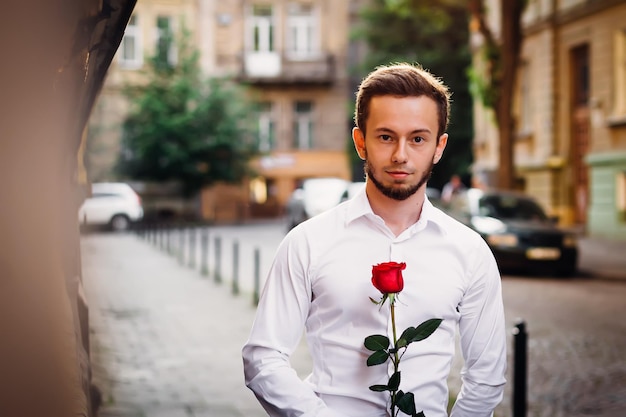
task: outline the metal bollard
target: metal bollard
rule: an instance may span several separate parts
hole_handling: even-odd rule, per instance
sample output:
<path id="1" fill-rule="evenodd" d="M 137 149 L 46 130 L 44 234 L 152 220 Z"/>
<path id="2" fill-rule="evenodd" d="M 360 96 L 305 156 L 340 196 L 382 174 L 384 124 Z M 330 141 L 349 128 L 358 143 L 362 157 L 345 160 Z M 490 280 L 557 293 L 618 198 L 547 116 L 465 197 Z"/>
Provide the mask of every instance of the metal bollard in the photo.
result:
<path id="1" fill-rule="evenodd" d="M 215 262 L 214 277 L 214 281 L 217 283 L 221 283 L 222 279 L 221 272 L 221 239 L 218 235 L 214 240 L 215 248 Z"/>
<path id="2" fill-rule="evenodd" d="M 161 250 L 165 249 L 164 248 L 164 227 L 161 223 L 158 227 L 158 248 Z"/>
<path id="3" fill-rule="evenodd" d="M 236 239 L 233 243 L 233 255 L 232 290 L 232 294 L 237 295 L 239 294 L 239 244 Z"/>
<path id="4" fill-rule="evenodd" d="M 201 232 L 201 264 L 200 271 L 203 276 L 208 275 L 208 249 L 209 251 L 208 245 L 209 241 L 208 230 L 207 228 L 203 228 Z"/>
<path id="5" fill-rule="evenodd" d="M 193 269 L 195 268 L 196 260 L 196 228 L 192 226 L 189 230 L 189 261 L 188 266 Z"/>
<path id="6" fill-rule="evenodd" d="M 513 330 L 514 340 L 514 346 L 513 388 L 513 399 L 512 403 L 513 409 L 513 417 L 526 417 L 527 413 L 527 335 L 525 322 L 519 318 Z"/>
<path id="7" fill-rule="evenodd" d="M 254 284 L 253 299 L 253 303 L 256 307 L 258 305 L 260 297 L 259 292 L 260 294 L 260 253 L 259 248 L 254 248 Z"/>
<path id="8" fill-rule="evenodd" d="M 184 226 L 180 228 L 179 233 L 179 241 L 178 256 L 179 264 L 183 265 L 184 264 L 185 254 L 185 236 L 186 230 Z"/>
<path id="9" fill-rule="evenodd" d="M 172 228 L 171 224 L 166 226 L 166 250 L 167 254 L 172 254 L 171 237 Z"/>

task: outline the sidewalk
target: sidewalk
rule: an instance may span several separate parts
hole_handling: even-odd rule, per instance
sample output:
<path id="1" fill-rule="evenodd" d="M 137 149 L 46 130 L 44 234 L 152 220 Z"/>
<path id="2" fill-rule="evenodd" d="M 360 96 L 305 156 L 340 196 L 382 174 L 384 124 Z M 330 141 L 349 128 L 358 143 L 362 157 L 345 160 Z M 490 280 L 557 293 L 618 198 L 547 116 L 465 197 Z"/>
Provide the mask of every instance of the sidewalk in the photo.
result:
<path id="1" fill-rule="evenodd" d="M 175 258 L 133 235 L 95 234 L 83 237 L 81 244 L 85 290 L 90 306 L 91 347 L 94 366 L 94 381 L 103 392 L 103 405 L 98 417 L 260 417 L 266 415 L 251 392 L 244 385 L 241 351 L 254 317 L 252 297 L 246 294 L 232 295 L 228 285 L 216 283 L 193 270 L 181 266 Z M 301 349 L 293 358 L 295 369 L 306 371 L 309 364 L 305 349 Z"/>

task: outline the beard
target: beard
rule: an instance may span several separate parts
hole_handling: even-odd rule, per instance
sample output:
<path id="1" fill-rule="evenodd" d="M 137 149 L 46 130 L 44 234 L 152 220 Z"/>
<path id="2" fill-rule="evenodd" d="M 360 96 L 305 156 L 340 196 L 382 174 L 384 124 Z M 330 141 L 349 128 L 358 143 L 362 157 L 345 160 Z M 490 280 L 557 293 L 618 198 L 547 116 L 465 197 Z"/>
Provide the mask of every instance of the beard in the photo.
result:
<path id="1" fill-rule="evenodd" d="M 398 201 L 402 201 L 407 199 L 413 195 L 430 179 L 434 165 L 432 161 L 425 171 L 423 172 L 419 181 L 414 184 L 410 184 L 406 187 L 400 187 L 386 186 L 375 177 L 373 170 L 367 159 L 365 159 L 364 170 L 367 177 L 384 196 Z"/>

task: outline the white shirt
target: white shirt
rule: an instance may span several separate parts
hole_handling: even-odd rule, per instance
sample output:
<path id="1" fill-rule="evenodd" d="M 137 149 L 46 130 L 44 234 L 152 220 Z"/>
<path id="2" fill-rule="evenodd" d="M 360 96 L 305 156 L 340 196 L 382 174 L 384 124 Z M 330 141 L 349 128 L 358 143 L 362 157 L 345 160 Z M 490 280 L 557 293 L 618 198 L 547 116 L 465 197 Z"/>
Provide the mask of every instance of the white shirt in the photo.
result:
<path id="1" fill-rule="evenodd" d="M 427 339 L 410 344 L 400 362 L 401 390 L 414 393 L 417 412 L 423 410 L 427 417 L 447 417 L 448 390 L 447 381 L 455 351 L 455 335 L 458 327 L 465 365 L 462 372 L 462 387 L 451 416 L 458 417 L 491 416 L 494 408 L 502 399 L 506 367 L 506 340 L 500 276 L 491 251 L 480 236 L 436 208 L 426 199 L 418 222 L 396 237 L 380 217 L 373 213 L 364 189 L 352 199 L 301 224 L 288 233 L 280 245 L 263 290 L 250 336 L 242 351 L 246 384 L 254 393 L 270 416 L 343 417 L 380 417 L 388 415 L 389 392 L 372 392 L 368 386 L 387 383 L 393 371 L 392 362 L 367 368 L 366 361 L 371 352 L 364 347 L 364 338 L 374 334 L 385 334 L 393 341 L 389 307 L 387 302 L 381 309 L 368 298 L 380 299 L 381 294 L 371 283 L 372 265 L 384 262 L 407 262 L 403 275 L 405 285 L 396 302 L 396 327 L 398 336 L 409 326 L 415 326 L 430 318 L 443 318 L 440 327 Z M 289 365 L 289 357 L 298 345 L 304 330 L 313 364 L 312 372 L 303 382 Z"/>

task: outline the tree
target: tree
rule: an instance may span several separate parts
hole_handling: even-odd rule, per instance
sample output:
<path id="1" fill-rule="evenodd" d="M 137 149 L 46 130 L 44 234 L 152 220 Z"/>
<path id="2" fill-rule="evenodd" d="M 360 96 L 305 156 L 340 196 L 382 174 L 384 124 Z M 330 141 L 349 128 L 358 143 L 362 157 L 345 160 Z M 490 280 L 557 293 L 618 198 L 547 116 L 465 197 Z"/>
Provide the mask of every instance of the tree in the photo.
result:
<path id="1" fill-rule="evenodd" d="M 169 181 L 179 181 L 186 196 L 191 195 L 204 186 L 220 181 L 237 183 L 248 173 L 247 163 L 252 154 L 252 129 L 249 115 L 251 108 L 241 88 L 226 78 L 203 79 L 199 67 L 197 50 L 191 47 L 188 34 L 184 34 L 177 46 L 178 63 L 171 64 L 171 54 L 164 53 L 165 48 L 161 45 L 155 55 L 150 59 L 145 84 L 126 88 L 125 93 L 131 102 L 131 111 L 123 123 L 122 154 L 117 167 L 122 173 L 134 179 L 160 182 Z"/>
<path id="2" fill-rule="evenodd" d="M 528 0 L 500 0 L 500 24 L 500 39 L 496 39 L 491 28 L 488 26 L 486 17 L 487 11 L 483 0 L 470 0 L 468 4 L 472 19 L 472 23 L 484 38 L 483 55 L 487 70 L 487 78 L 485 82 L 477 82 L 484 105 L 494 110 L 499 134 L 499 146 L 498 187 L 505 189 L 512 189 L 515 185 L 515 178 L 513 152 L 514 120 L 511 110 L 518 66 L 519 66 L 522 36 L 521 16 Z"/>
<path id="3" fill-rule="evenodd" d="M 357 72 L 366 73 L 376 66 L 400 61 L 418 63 L 437 76 L 442 78 L 452 91 L 451 123 L 448 130 L 450 137 L 444 157 L 438 165 L 429 183 L 440 189 L 454 173 L 462 174 L 467 173 L 472 162 L 472 142 L 473 134 L 472 99 L 469 89 L 469 80 L 466 70 L 471 64 L 469 45 L 468 11 L 466 1 L 460 0 L 373 0 L 361 13 L 362 25 L 358 26 L 353 36 L 362 40 L 367 44 L 368 53 Z"/>

